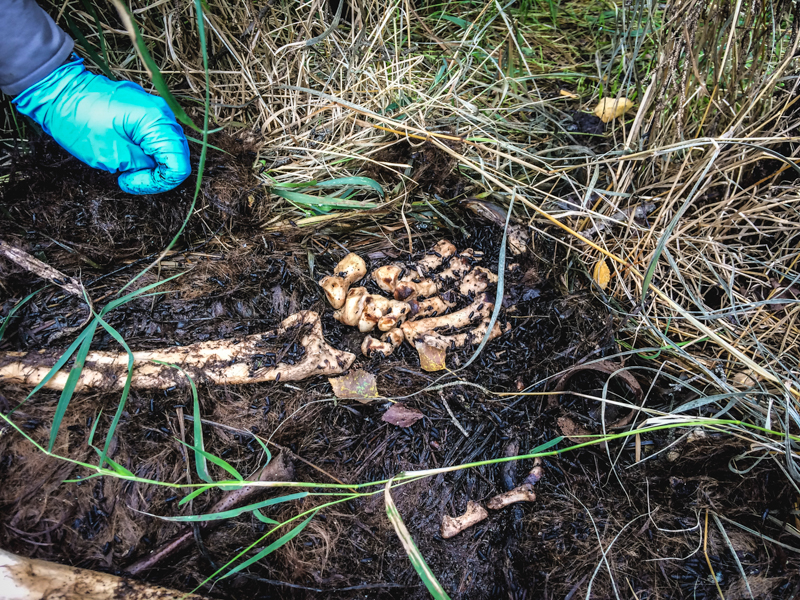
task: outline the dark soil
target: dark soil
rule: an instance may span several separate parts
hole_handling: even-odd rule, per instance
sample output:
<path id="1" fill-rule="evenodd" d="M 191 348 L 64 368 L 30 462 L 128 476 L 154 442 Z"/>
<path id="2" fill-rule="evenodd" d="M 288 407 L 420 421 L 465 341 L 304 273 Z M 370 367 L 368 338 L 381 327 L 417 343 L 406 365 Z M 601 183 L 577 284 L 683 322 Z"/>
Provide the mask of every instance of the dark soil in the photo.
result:
<path id="1" fill-rule="evenodd" d="M 791 546 L 795 492 L 776 463 L 766 461 L 742 476 L 729 469 L 748 447 L 743 441 L 709 435 L 658 454 L 679 437 L 665 434 L 642 439 L 642 462 L 636 463 L 635 441 L 574 451 L 546 459 L 535 502 L 493 512 L 485 522 L 447 541 L 438 536 L 442 516 L 462 514 L 468 500 L 481 502 L 522 482 L 534 464 L 530 460 L 461 470 L 403 485 L 392 496 L 423 555 L 452 598 L 574 598 L 592 597 L 657 598 L 716 598 L 717 589 L 703 550 L 707 522 L 708 558 L 726 599 L 749 597 L 739 566 L 744 570 L 755 598 L 791 598 L 800 593 L 798 554 L 737 528 L 732 521 Z M 507 272 L 504 320 L 512 329 L 489 345 L 459 379 L 508 396 L 489 396 L 477 386 L 461 385 L 416 394 L 405 402 L 426 416 L 409 428 L 398 428 L 380 420 L 389 403 L 334 402 L 327 379 L 227 387 L 198 387 L 206 448 L 248 476 L 264 464 L 255 433 L 294 464 L 296 481 L 357 484 L 389 478 L 403 471 L 449 466 L 524 453 L 560 435 L 557 421 L 562 408 L 548 406 L 546 395 L 517 396 L 518 391 L 546 392 L 546 379 L 576 364 L 616 353 L 615 321 L 565 250 L 543 238 Z M 383 215 L 362 228 L 352 224 L 314 231 L 295 228 L 277 232 L 262 228 L 274 206 L 265 189 L 250 175 L 254 149 L 233 139 L 214 139 L 231 154 L 212 153 L 199 202 L 172 255 L 136 283 L 133 288 L 184 273 L 164 286 L 167 294 L 134 300 L 107 318 L 135 350 L 267 331 L 296 310 L 312 309 L 322 313 L 326 339 L 337 347 L 357 350 L 362 336 L 334 321 L 315 280 L 330 271 L 347 249 L 368 257 L 370 269 L 392 259 L 407 260 L 405 230 L 397 216 Z M 17 161 L 9 181 L 0 190 L 1 237 L 83 281 L 96 306 L 102 306 L 165 247 L 183 222 L 192 198 L 193 180 L 168 194 L 139 198 L 122 195 L 111 176 L 90 170 L 47 143 Z M 147 515 L 191 515 L 180 490 L 103 478 L 67 483 L 88 474 L 79 467 L 44 456 L 7 425 L 0 427 L 0 546 L 20 554 L 118 574 L 169 541 L 182 527 Z M 297 538 L 258 564 L 200 590 L 213 598 L 428 598 L 386 517 L 382 494 L 323 510 Z M 140 477 L 179 483 L 198 480 L 181 439 L 191 442 L 192 397 L 187 389 L 132 393 L 111 445 L 111 457 Z M 249 514 L 226 522 L 212 533 L 197 529 L 193 545 L 138 577 L 189 592 L 268 528 Z M 2 351 L 67 348 L 87 314 L 81 302 L 49 286 L 19 311 L 4 336 Z M 55 446 L 57 454 L 88 462 L 98 459 L 87 443 L 95 419 L 100 419 L 95 437 L 104 440 L 119 394 L 77 394 L 68 409 Z M 433 212 L 410 221 L 416 253 L 445 236 L 458 245 L 486 252 L 485 263 L 496 264 L 501 231 L 444 202 L 439 207 L 460 229 L 444 232 Z M 46 443 L 59 394 L 45 390 L 25 401 L 28 390 L 0 383 L 0 410 L 39 443 Z M 416 352 L 406 346 L 386 360 L 358 358 L 355 366 L 375 374 L 383 396 L 405 396 L 430 384 L 433 376 L 420 370 Z M 397 163 L 413 157 L 421 191 L 454 199 L 467 188 L 445 156 L 399 143 L 384 160 Z M 0 304 L 4 315 L 24 296 L 44 285 L 32 275 L 0 261 Z M 558 405 L 583 416 L 582 426 L 599 431 L 597 404 L 565 393 Z M 687 390 L 653 387 L 647 406 L 667 409 L 687 399 Z M 282 521 L 320 502 L 309 498 L 264 509 L 267 516 Z M 599 396 L 605 379 L 588 374 L 570 380 L 569 390 Z M 205 513 L 224 494 L 218 491 L 195 499 L 190 512 Z M 110 335 L 98 334 L 94 348 L 120 350 Z M 450 359 L 452 366 L 465 363 L 474 349 L 465 349 Z M 630 390 L 620 384 L 611 393 L 631 400 Z M 713 515 L 719 515 L 730 543 L 722 536 Z"/>

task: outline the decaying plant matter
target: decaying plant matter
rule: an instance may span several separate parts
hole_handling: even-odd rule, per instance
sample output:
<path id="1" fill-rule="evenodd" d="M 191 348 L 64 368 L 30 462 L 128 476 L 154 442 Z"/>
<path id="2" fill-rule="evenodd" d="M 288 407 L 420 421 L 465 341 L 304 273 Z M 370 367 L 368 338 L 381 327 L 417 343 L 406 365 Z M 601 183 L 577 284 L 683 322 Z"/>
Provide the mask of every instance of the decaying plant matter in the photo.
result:
<path id="1" fill-rule="evenodd" d="M 344 372 L 356 359 L 352 353 L 335 349 L 324 340 L 320 317 L 316 312 L 303 311 L 286 318 L 276 330 L 243 338 L 226 339 L 195 343 L 187 346 L 135 352 L 131 387 L 146 389 L 166 389 L 187 384 L 186 376 L 172 365 L 177 365 L 195 380 L 218 384 L 238 384 L 268 381 L 297 381 L 316 375 L 332 375 Z M 0 381 L 35 387 L 42 381 L 59 358 L 60 352 L 41 350 L 37 352 L 12 352 L 0 356 Z M 127 377 L 128 355 L 100 351 L 89 353 L 76 389 L 94 388 L 109 389 L 122 389 Z M 51 389 L 63 389 L 69 373 L 62 370 L 53 376 L 44 386 Z"/>
<path id="2" fill-rule="evenodd" d="M 319 282 L 335 310 L 334 317 L 344 324 L 356 327 L 363 333 L 369 333 L 377 327 L 383 333 L 379 339 L 370 335 L 366 336 L 361 348 L 364 355 L 372 356 L 378 353 L 388 356 L 405 341 L 418 347 L 422 344 L 445 350 L 480 342 L 488 330 L 494 303 L 486 291 L 492 285 L 497 283 L 497 275 L 477 264 L 482 258 L 482 254 L 469 249 L 459 253 L 454 245 L 447 240 L 441 240 L 422 258 L 411 267 L 400 264 L 384 265 L 374 270 L 371 276 L 380 289 L 392 297 L 369 293 L 366 287 L 348 287 L 361 280 L 366 273 L 363 260 L 351 253 L 336 266 L 334 276 L 325 277 Z M 459 297 L 465 297 L 471 300 L 470 304 L 459 310 L 447 312 L 457 306 Z M 497 338 L 504 330 L 497 322 L 492 329 L 490 339 Z M 340 302 L 342 289 L 347 290 L 346 297 Z"/>

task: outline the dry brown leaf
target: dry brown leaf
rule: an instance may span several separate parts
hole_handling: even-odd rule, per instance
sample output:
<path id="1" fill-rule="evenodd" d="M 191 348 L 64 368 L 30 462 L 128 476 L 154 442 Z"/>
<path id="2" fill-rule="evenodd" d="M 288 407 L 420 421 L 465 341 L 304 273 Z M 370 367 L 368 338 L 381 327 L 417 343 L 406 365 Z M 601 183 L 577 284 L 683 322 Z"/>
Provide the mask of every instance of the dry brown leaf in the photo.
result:
<path id="1" fill-rule="evenodd" d="M 341 377 L 333 378 L 328 379 L 337 398 L 344 399 L 353 399 L 363 403 L 369 403 L 374 399 L 379 397 L 375 376 L 363 370 L 359 369 Z"/>
<path id="2" fill-rule="evenodd" d="M 394 404 L 382 415 L 382 420 L 393 425 L 400 427 L 409 427 L 425 416 L 417 409 L 408 408 L 402 404 Z"/>
<path id="3" fill-rule="evenodd" d="M 602 98 L 594 110 L 594 114 L 598 117 L 606 124 L 616 118 L 621 116 L 626 112 L 633 107 L 633 102 L 626 98 Z"/>
<path id="4" fill-rule="evenodd" d="M 420 365 L 423 370 L 430 372 L 444 370 L 446 367 L 446 349 L 440 348 L 426 343 L 420 340 L 414 344 L 418 352 L 420 360 Z"/>
<path id="5" fill-rule="evenodd" d="M 605 260 L 601 259 L 596 264 L 593 271 L 593 279 L 603 291 L 606 289 L 611 279 L 611 272 Z"/>

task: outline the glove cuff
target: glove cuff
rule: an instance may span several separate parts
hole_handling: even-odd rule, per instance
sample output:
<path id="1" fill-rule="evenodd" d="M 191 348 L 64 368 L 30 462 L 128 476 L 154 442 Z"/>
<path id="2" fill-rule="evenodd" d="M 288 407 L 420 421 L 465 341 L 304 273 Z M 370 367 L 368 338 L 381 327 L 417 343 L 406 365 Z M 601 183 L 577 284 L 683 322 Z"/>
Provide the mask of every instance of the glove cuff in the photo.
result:
<path id="1" fill-rule="evenodd" d="M 51 133 L 45 123 L 47 108 L 69 88 L 73 85 L 75 81 L 86 71 L 84 60 L 73 53 L 67 61 L 47 76 L 26 89 L 14 98 L 12 102 L 19 112 L 31 118 L 42 126 L 46 133 Z"/>

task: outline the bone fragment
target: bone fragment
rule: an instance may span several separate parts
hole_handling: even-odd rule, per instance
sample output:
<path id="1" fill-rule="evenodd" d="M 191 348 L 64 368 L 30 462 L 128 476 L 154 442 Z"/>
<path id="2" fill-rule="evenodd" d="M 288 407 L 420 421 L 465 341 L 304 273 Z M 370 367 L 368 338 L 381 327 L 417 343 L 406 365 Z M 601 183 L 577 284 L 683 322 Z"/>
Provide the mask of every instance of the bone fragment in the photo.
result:
<path id="1" fill-rule="evenodd" d="M 417 273 L 406 274 L 406 269 L 399 265 L 386 265 L 373 271 L 372 276 L 380 288 L 385 292 L 393 295 L 396 300 L 405 301 L 418 297 L 424 298 L 435 295 L 439 290 L 437 283 L 430 279 L 419 277 Z"/>
<path id="2" fill-rule="evenodd" d="M 5 600 L 163 600 L 202 600 L 207 597 L 194 594 L 186 594 L 126 578 L 65 565 L 27 558 L 0 549 L 0 599 Z"/>
<path id="3" fill-rule="evenodd" d="M 179 365 L 196 382 L 204 381 L 215 384 L 241 384 L 268 381 L 297 381 L 316 375 L 331 375 L 343 373 L 355 361 L 355 354 L 335 349 L 324 340 L 319 314 L 309 311 L 303 311 L 286 318 L 276 330 L 243 338 L 200 342 L 186 346 L 134 352 L 134 362 L 131 387 L 143 389 L 163 389 L 188 385 L 186 377 L 177 369 L 153 361 Z M 61 355 L 58 351 L 43 350 L 36 352 L 13 352 L 0 355 L 0 382 L 34 387 L 41 382 Z M 127 375 L 128 355 L 99 351 L 89 353 L 76 389 L 96 388 L 107 389 L 122 389 Z M 52 389 L 64 389 L 69 372 L 62 370 L 53 376 L 44 387 Z M 285 357 L 286 352 L 295 342 L 305 350 L 301 360 L 294 361 Z"/>
<path id="4" fill-rule="evenodd" d="M 469 331 L 456 334 L 446 335 L 436 332 L 428 332 L 417 336 L 416 342 L 423 342 L 428 345 L 443 349 L 456 348 L 479 343 L 485 335 L 491 318 L 487 316 L 481 321 L 479 325 Z M 496 322 L 489 337 L 489 342 L 510 329 L 510 324 L 507 324 L 505 330 Z"/>
<path id="5" fill-rule="evenodd" d="M 445 280 L 457 280 L 462 278 L 473 268 L 467 257 L 463 252 L 461 255 L 455 256 L 451 259 L 447 268 L 438 275 Z"/>
<path id="6" fill-rule="evenodd" d="M 396 328 L 387 332 L 378 340 L 369 335 L 365 337 L 361 347 L 363 354 L 370 357 L 379 352 L 381 352 L 385 358 L 392 354 L 394 350 L 402 344 L 405 338 L 401 328 Z"/>
<path id="7" fill-rule="evenodd" d="M 350 326 L 357 326 L 361 332 L 365 333 L 373 330 L 376 324 L 381 331 L 388 331 L 404 321 L 411 311 L 410 305 L 404 302 L 388 299 L 382 296 L 369 294 L 365 287 L 357 287 L 349 290 L 347 297 L 342 308 L 334 312 L 334 318 L 344 324 Z"/>
<path id="8" fill-rule="evenodd" d="M 417 320 L 422 318 L 438 316 L 445 313 L 448 309 L 454 307 L 455 303 L 441 296 L 436 296 L 431 298 L 414 303 L 410 303 L 414 314 L 413 320 Z"/>
<path id="9" fill-rule="evenodd" d="M 406 340 L 412 343 L 421 335 L 432 332 L 440 327 L 452 330 L 468 326 L 478 319 L 487 318 L 491 313 L 494 306 L 487 295 L 483 294 L 471 304 L 463 309 L 449 314 L 402 323 L 402 327 Z"/>
<path id="10" fill-rule="evenodd" d="M 525 483 L 510 491 L 498 495 L 490 499 L 487 505 L 490 510 L 498 510 L 515 503 L 522 502 L 532 502 L 536 500 L 536 496 L 533 491 L 533 487 L 530 483 Z"/>
<path id="11" fill-rule="evenodd" d="M 468 501 L 466 512 L 461 516 L 453 518 L 448 515 L 444 515 L 441 527 L 441 537 L 447 539 L 451 538 L 470 527 L 484 520 L 488 517 L 488 512 L 479 504 L 472 501 Z"/>
<path id="12" fill-rule="evenodd" d="M 367 274 L 366 263 L 362 258 L 354 253 L 350 253 L 336 265 L 334 276 L 325 277 L 320 280 L 319 284 L 323 289 L 330 304 L 336 309 L 340 309 L 344 303 L 349 289 L 352 284 L 362 279 Z"/>
<path id="13" fill-rule="evenodd" d="M 424 276 L 440 267 L 444 261 L 455 255 L 456 251 L 456 247 L 448 240 L 440 240 L 433 248 L 431 252 L 418 261 L 417 264 Z"/>
<path id="14" fill-rule="evenodd" d="M 488 285 L 497 283 L 498 279 L 497 275 L 493 273 L 484 267 L 476 266 L 468 273 L 464 277 L 459 286 L 459 292 L 463 295 L 475 294 L 483 292 L 490 286 Z"/>
<path id="15" fill-rule="evenodd" d="M 0 255 L 15 263 L 24 269 L 35 274 L 44 279 L 51 281 L 69 293 L 76 296 L 81 299 L 84 299 L 83 286 L 76 280 L 71 277 L 67 276 L 56 269 L 34 257 L 23 250 L 0 240 Z"/>

